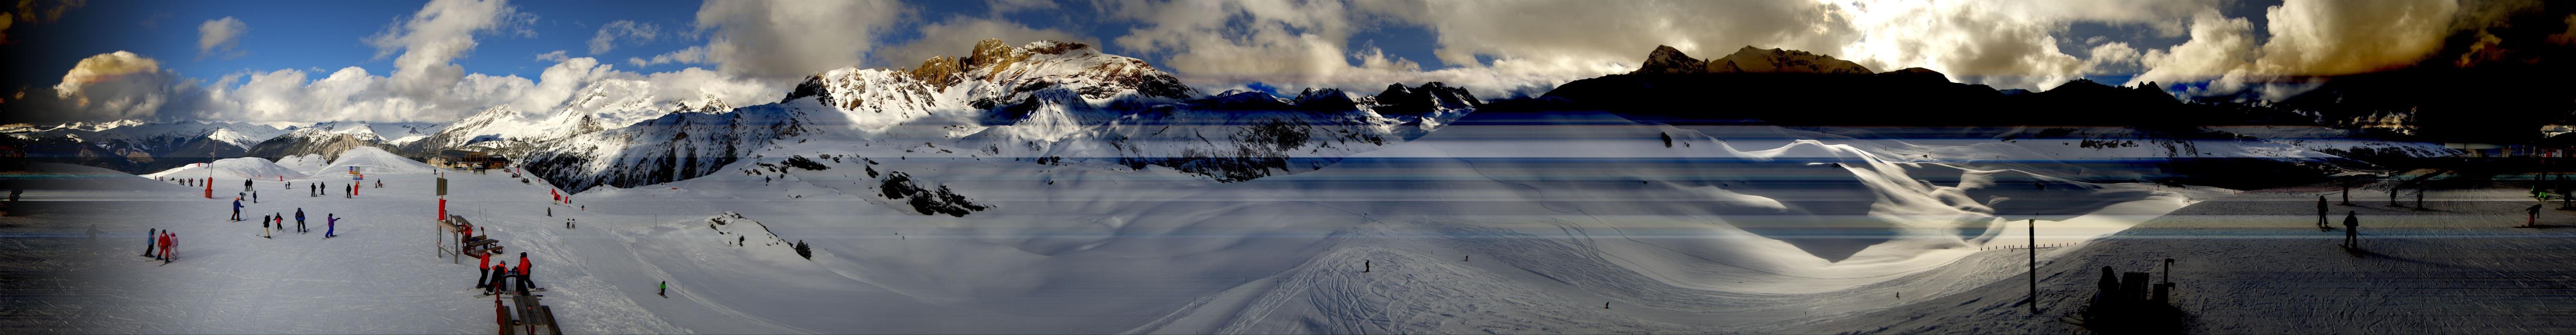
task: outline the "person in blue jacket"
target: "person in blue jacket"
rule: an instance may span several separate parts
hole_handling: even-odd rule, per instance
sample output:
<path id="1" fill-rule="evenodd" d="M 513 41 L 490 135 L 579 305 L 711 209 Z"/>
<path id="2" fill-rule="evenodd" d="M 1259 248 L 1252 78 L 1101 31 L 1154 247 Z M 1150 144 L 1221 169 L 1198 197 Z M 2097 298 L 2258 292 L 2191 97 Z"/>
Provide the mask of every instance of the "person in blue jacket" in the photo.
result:
<path id="1" fill-rule="evenodd" d="M 241 210 L 243 207 L 241 200 L 237 198 L 232 204 L 232 212 L 231 221 L 241 221 Z"/>
<path id="2" fill-rule="evenodd" d="M 336 237 L 336 223 L 337 219 L 335 214 L 326 214 L 326 233 L 325 238 Z"/>

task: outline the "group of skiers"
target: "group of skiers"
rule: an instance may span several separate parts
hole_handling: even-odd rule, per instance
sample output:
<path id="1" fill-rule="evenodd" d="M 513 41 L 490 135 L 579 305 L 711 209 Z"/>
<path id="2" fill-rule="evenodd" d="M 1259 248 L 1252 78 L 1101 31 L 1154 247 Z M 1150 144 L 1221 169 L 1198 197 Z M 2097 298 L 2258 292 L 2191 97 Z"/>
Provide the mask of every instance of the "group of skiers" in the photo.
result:
<path id="1" fill-rule="evenodd" d="M 284 221 L 286 217 L 281 213 L 274 213 L 262 219 L 263 237 L 268 238 L 271 227 L 278 231 L 284 231 L 288 229 Z M 302 209 L 298 208 L 294 217 L 296 221 L 293 228 L 294 232 L 301 234 L 310 232 L 306 225 L 306 215 Z M 337 219 L 336 214 L 326 214 L 326 230 L 324 238 L 336 237 L 336 225 Z"/>
<path id="2" fill-rule="evenodd" d="M 480 264 L 475 288 L 485 290 L 485 295 L 495 295 L 506 292 L 525 293 L 531 290 L 540 290 L 544 288 L 535 286 L 531 278 L 530 262 L 526 252 L 520 252 L 519 266 L 512 268 L 506 260 L 497 265 L 492 264 L 490 252 L 479 256 Z M 514 287 L 508 279 L 514 277 L 518 279 Z"/>
<path id="3" fill-rule="evenodd" d="M 176 241 L 175 233 L 168 230 L 148 229 L 147 246 L 144 250 L 143 256 L 164 261 L 165 264 L 175 260 L 174 248 Z"/>

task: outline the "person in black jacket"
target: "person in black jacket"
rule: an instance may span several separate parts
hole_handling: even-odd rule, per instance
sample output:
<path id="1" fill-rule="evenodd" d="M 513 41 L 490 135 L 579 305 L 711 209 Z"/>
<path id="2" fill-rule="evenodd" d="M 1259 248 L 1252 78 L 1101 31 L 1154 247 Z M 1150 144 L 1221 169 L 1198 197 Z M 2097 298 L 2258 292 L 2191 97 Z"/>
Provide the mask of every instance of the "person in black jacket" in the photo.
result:
<path id="1" fill-rule="evenodd" d="M 2344 220 L 2343 224 L 2347 232 L 2344 247 L 2358 249 L 2357 241 L 2358 237 L 2357 233 L 2357 229 L 2359 222 L 2355 213 L 2348 211 L 2347 216 Z"/>
<path id="2" fill-rule="evenodd" d="M 2329 209 L 2326 198 L 2320 195 L 2317 204 L 2317 215 L 2318 219 L 2316 223 L 2317 227 L 2322 231 L 2326 231 L 2331 229 L 2329 225 L 2328 215 Z"/>

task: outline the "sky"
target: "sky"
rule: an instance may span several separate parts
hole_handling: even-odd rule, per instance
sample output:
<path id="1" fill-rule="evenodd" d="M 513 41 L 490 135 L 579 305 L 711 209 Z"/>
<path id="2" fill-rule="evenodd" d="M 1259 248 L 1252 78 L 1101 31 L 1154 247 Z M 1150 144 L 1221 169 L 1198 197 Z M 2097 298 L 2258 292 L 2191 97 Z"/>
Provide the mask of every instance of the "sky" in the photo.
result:
<path id="1" fill-rule="evenodd" d="M 1144 59 L 1208 93 L 1237 88 L 1288 90 L 1326 86 L 1370 93 L 1393 83 L 1447 82 L 1489 99 L 1540 94 L 1563 82 L 1631 71 L 1658 45 L 1669 45 L 1699 58 L 1716 58 L 1743 47 L 1803 50 L 1853 61 L 1880 72 L 1918 66 L 1946 73 L 1955 81 L 2040 91 L 2080 77 L 2118 84 L 2189 82 L 2185 93 L 2214 94 L 2283 89 L 2264 79 L 2365 72 L 2420 60 L 2457 27 L 2492 8 L 2533 5 L 2523 0 L 1841 0 L 1503 0 L 1449 1 L 1368 0 L 814 1 L 233 1 L 213 2 L 30 0 L 11 10 L 0 30 L 0 57 L 9 65 L 0 76 L 0 123 L 122 120 L 447 122 L 496 106 L 534 114 L 556 108 L 578 92 L 609 85 L 659 101 L 687 101 L 711 95 L 738 106 L 776 100 L 806 75 L 843 67 L 909 67 L 930 56 L 963 54 L 978 40 L 997 37 L 1015 45 L 1041 40 L 1082 41 L 1107 53 Z"/>

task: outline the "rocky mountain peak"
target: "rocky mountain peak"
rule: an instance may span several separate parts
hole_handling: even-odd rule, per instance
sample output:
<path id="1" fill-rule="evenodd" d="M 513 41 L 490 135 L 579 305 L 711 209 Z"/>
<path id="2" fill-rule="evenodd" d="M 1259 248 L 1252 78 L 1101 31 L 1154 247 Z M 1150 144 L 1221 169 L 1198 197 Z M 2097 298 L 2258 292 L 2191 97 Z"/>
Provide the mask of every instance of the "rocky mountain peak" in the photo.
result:
<path id="1" fill-rule="evenodd" d="M 1762 49 L 1746 46 L 1722 58 L 1703 60 L 1692 58 L 1676 48 L 1659 45 L 1633 74 L 1691 74 L 1714 73 L 1804 73 L 1827 74 L 1870 74 L 1874 72 L 1856 63 L 1798 50 L 1772 49 Z"/>
<path id="2" fill-rule="evenodd" d="M 1706 62 L 1690 57 L 1683 52 L 1669 46 L 1660 45 L 1650 53 L 1640 69 L 1631 73 L 1646 74 L 1690 74 L 1706 72 Z"/>
<path id="3" fill-rule="evenodd" d="M 913 77 L 937 88 L 944 89 L 955 84 L 961 80 L 956 76 L 962 72 L 961 65 L 957 58 L 945 56 L 935 56 L 925 60 L 917 67 L 909 71 Z"/>
<path id="4" fill-rule="evenodd" d="M 1473 109 L 1481 106 L 1482 102 L 1464 88 L 1448 86 L 1441 82 L 1428 82 L 1416 87 L 1407 87 L 1402 84 L 1392 84 L 1372 99 L 1379 105 L 1375 110 L 1380 114 L 1391 117 L 1398 116 L 1429 116 L 1448 111 Z M 1680 55 L 1677 50 L 1673 55 Z"/>
<path id="5" fill-rule="evenodd" d="M 1820 55 L 1798 50 L 1787 50 L 1776 48 L 1766 50 L 1746 46 L 1723 58 L 1710 60 L 1706 64 L 1709 73 L 1808 73 L 1831 74 L 1870 74 L 1874 72 L 1859 64 L 1848 61 L 1836 59 L 1828 55 Z"/>

